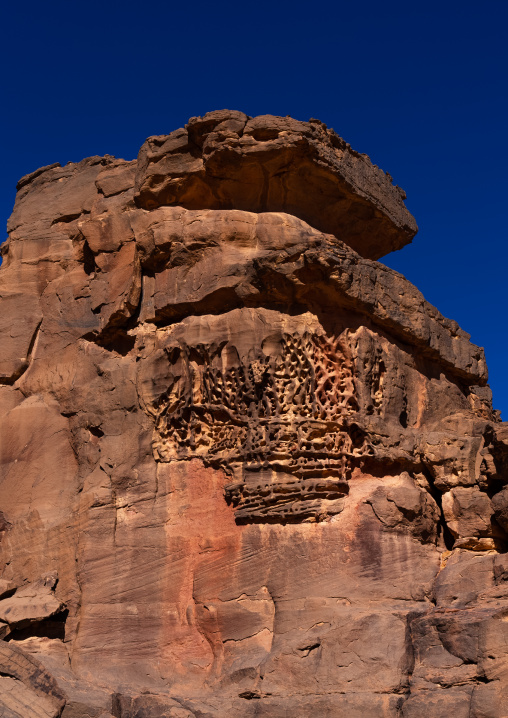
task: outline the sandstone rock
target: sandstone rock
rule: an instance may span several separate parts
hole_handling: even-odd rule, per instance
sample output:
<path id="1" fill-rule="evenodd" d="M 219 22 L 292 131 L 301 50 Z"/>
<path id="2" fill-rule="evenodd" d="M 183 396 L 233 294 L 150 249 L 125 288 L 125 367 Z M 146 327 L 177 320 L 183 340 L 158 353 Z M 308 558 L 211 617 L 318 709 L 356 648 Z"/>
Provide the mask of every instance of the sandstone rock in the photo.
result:
<path id="1" fill-rule="evenodd" d="M 391 178 L 372 164 L 367 156 L 359 154 L 324 124 L 316 120 L 301 122 L 292 119 L 267 115 L 251 118 L 239 112 L 219 111 L 191 119 L 187 126 L 168 135 L 149 138 L 140 150 L 136 180 L 137 205 L 150 210 L 162 205 L 176 205 L 192 209 L 238 209 L 259 212 L 284 212 L 299 217 L 322 231 L 334 234 L 364 256 L 376 259 L 410 242 L 418 228 L 403 204 L 404 192 L 393 185 Z"/>
<path id="2" fill-rule="evenodd" d="M 444 690 L 426 691 L 411 696 L 408 701 L 404 704 L 403 713 L 404 718 L 423 718 L 430 715 L 440 718 L 448 718 L 451 714 L 457 718 L 470 718 L 470 710 L 472 687 L 460 690 L 448 689 Z"/>
<path id="3" fill-rule="evenodd" d="M 61 611 L 63 607 L 61 602 L 56 598 L 53 591 L 57 580 L 51 576 L 47 576 L 34 583 L 18 589 L 13 596 L 0 600 L 0 620 L 9 625 L 10 633 L 14 629 L 21 630 L 32 624 L 36 624 L 51 618 Z"/>
<path id="4" fill-rule="evenodd" d="M 62 718 L 115 718 L 111 713 L 107 712 L 100 708 L 91 707 L 84 704 L 72 701 L 66 703 L 65 707 L 62 713 Z"/>
<path id="5" fill-rule="evenodd" d="M 453 535 L 458 537 L 471 536 L 488 536 L 491 532 L 491 518 L 493 511 L 488 495 L 476 488 L 457 487 L 444 494 L 442 501 L 443 511 L 448 527 Z"/>
<path id="6" fill-rule="evenodd" d="M 8 581 L 4 579 L 0 579 L 0 600 L 9 596 L 16 590 L 16 584 L 11 581 Z"/>
<path id="7" fill-rule="evenodd" d="M 493 410 L 483 352 L 456 323 L 441 316 L 403 276 L 372 260 L 410 240 L 416 228 L 391 180 L 320 123 L 223 111 L 192 119 L 184 129 L 147 140 L 133 163 L 108 157 L 43 168 L 20 180 L 0 281 L 2 329 L 0 401 L 0 712 L 13 717 L 116 718 L 320 715 L 366 718 L 502 716 L 508 682 L 505 629 L 508 606 L 507 528 L 508 428 Z"/>
<path id="8" fill-rule="evenodd" d="M 508 488 L 506 487 L 495 495 L 492 500 L 492 506 L 495 518 L 502 528 L 506 531 L 508 530 Z"/>
<path id="9" fill-rule="evenodd" d="M 41 664 L 15 647 L 0 640 L 0 708 L 5 716 L 33 718 L 57 718 L 66 702 L 63 694 L 52 677 Z"/>

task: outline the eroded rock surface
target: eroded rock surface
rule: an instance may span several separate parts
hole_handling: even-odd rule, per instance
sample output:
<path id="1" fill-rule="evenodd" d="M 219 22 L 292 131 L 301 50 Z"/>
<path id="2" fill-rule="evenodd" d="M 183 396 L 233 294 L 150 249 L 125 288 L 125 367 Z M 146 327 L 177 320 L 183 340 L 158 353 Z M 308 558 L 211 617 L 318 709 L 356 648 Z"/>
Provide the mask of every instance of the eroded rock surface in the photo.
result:
<path id="1" fill-rule="evenodd" d="M 417 228 L 390 179 L 318 121 L 306 122 L 223 111 L 192 119 L 185 129 L 146 141 L 136 162 L 95 157 L 76 164 L 43 168 L 21 180 L 0 275 L 2 338 L 0 362 L 0 714 L 15 717 L 114 718 L 296 716 L 503 718 L 508 697 L 508 532 L 508 430 L 493 410 L 483 352 L 456 323 L 441 316 L 403 276 L 372 260 L 410 240 Z"/>
<path id="2" fill-rule="evenodd" d="M 347 242 L 362 255 L 376 259 L 410 242 L 417 231 L 416 223 L 403 204 L 405 192 L 392 184 L 391 177 L 372 164 L 367 156 L 357 153 L 332 130 L 318 120 L 303 121 L 268 115 L 251 118 L 240 112 L 218 111 L 190 120 L 186 126 L 167 135 L 149 138 L 141 148 L 136 173 L 136 204 L 149 210 L 162 205 L 176 205 L 192 209 L 238 209 L 259 212 L 286 212 L 304 220 L 321 231 L 330 232 Z"/>

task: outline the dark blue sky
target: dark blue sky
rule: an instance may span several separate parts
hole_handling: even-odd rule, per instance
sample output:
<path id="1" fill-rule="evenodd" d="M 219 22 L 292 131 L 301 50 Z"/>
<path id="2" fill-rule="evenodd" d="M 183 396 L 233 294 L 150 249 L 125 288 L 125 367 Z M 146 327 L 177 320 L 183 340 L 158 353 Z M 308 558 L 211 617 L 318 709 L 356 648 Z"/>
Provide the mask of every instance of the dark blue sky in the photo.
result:
<path id="1" fill-rule="evenodd" d="M 239 109 L 251 115 L 267 113 L 322 120 L 389 173 L 408 192 L 407 204 L 421 228 L 412 245 L 385 258 L 385 263 L 406 275 L 443 314 L 456 319 L 486 351 L 495 403 L 508 420 L 508 383 L 505 372 L 508 343 L 505 328 L 505 295 L 507 258 L 508 86 L 508 2 L 336 2 L 304 3 L 280 1 L 204 3 L 104 1 L 35 3 L 30 0 L 16 7 L 10 2 L 3 11 L 1 47 L 5 104 L 0 119 L 3 141 L 0 196 L 1 221 L 4 225 L 13 205 L 16 179 L 40 166 L 106 153 L 132 160 L 147 135 L 165 133 L 184 124 L 189 117 L 214 109 Z"/>

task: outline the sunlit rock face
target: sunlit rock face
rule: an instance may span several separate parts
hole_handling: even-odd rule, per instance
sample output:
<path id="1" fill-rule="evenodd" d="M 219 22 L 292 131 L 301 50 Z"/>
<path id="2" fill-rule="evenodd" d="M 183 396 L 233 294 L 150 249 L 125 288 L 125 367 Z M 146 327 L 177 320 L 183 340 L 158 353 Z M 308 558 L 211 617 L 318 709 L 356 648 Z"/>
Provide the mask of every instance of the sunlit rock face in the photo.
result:
<path id="1" fill-rule="evenodd" d="M 136 162 L 97 157 L 42 169 L 20 180 L 0 273 L 0 714 L 15 718 L 190 718 L 320 716 L 359 718 L 504 718 L 508 702 L 508 430 L 493 411 L 483 352 L 456 323 L 444 318 L 404 277 L 373 260 L 411 240 L 417 228 L 392 180 L 321 123 L 222 111 L 191 119 L 185 128 L 146 141 Z"/>

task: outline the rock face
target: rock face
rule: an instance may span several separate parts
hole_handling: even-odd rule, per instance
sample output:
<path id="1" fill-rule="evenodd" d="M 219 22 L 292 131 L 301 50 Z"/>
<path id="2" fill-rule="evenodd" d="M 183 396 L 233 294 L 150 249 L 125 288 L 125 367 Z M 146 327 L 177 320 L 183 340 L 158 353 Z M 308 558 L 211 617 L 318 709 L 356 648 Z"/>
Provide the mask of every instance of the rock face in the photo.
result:
<path id="1" fill-rule="evenodd" d="M 0 274 L 0 418 L 0 714 L 15 718 L 189 718 L 319 716 L 358 718 L 504 718 L 508 694 L 508 429 L 493 411 L 483 352 L 456 323 L 444 318 L 404 277 L 373 260 L 411 240 L 417 228 L 392 180 L 320 123 L 223 111 L 192 119 L 184 129 L 145 141 L 136 162 L 94 157 L 75 164 L 46 167 L 20 180 Z"/>
<path id="2" fill-rule="evenodd" d="M 416 223 L 403 204 L 405 193 L 392 185 L 391 178 L 371 163 L 368 157 L 358 153 L 319 120 L 301 122 L 288 117 L 262 116 L 251 118 L 241 112 L 219 111 L 189 121 L 187 126 L 168 135 L 149 138 L 140 151 L 136 171 L 136 205 L 149 210 L 162 206 L 180 206 L 190 209 L 237 209 L 255 212 L 284 212 L 302 219 L 323 232 L 328 232 L 345 241 L 363 256 L 375 259 L 410 242 L 417 231 Z"/>

